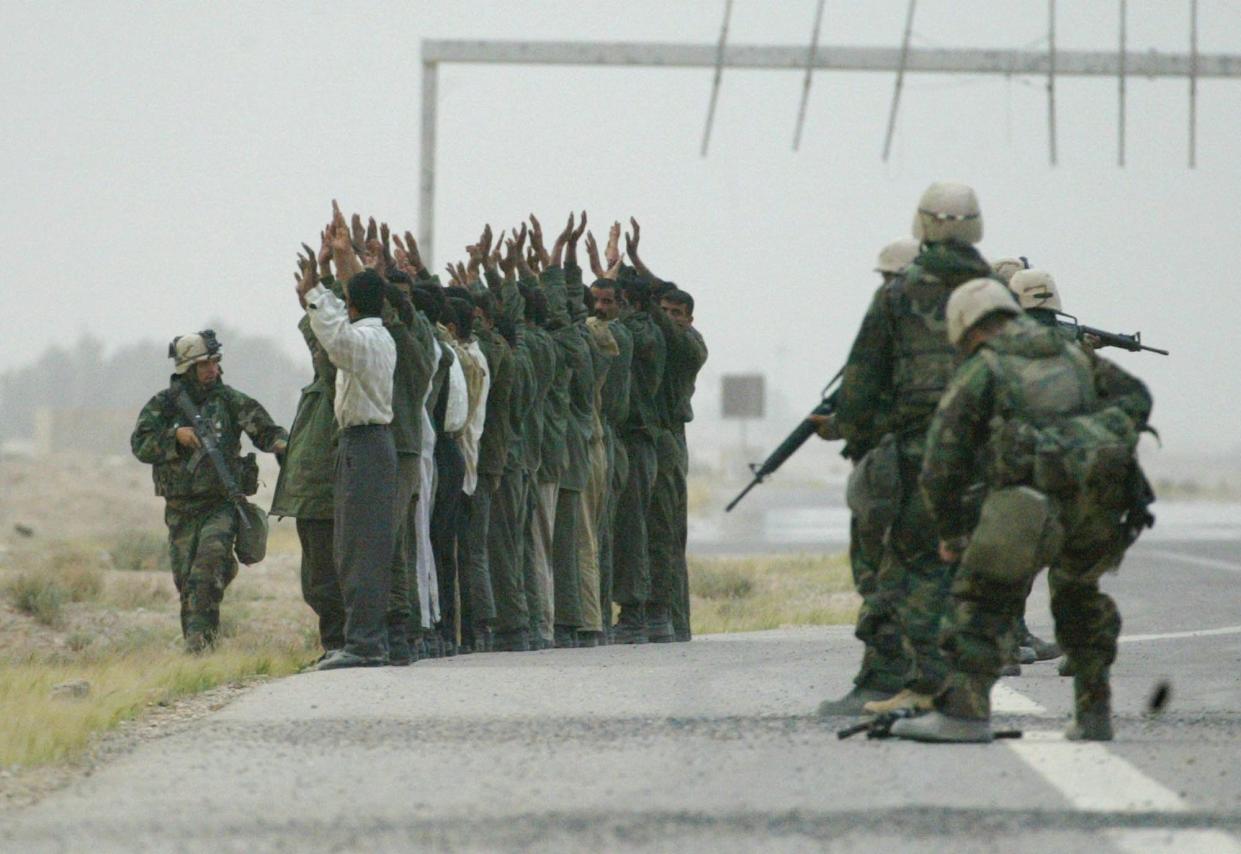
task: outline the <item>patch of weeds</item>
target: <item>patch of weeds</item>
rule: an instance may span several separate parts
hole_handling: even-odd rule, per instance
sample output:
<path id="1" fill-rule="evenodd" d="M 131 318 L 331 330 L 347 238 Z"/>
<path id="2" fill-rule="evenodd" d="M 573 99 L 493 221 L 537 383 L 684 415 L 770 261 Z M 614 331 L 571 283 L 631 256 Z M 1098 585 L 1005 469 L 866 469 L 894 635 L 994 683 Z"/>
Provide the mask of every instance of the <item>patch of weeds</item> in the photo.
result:
<path id="1" fill-rule="evenodd" d="M 123 610 L 136 610 L 140 608 L 148 609 L 163 605 L 172 599 L 173 593 L 166 578 L 157 576 L 113 576 L 110 580 L 105 598 L 108 604 Z"/>
<path id="2" fill-rule="evenodd" d="M 702 570 L 690 575 L 691 593 L 706 599 L 741 599 L 750 595 L 754 589 L 754 579 L 736 567 L 724 565 Z"/>
<path id="3" fill-rule="evenodd" d="M 43 625 L 56 626 L 61 622 L 64 602 L 68 598 L 64 590 L 55 579 L 43 574 L 24 572 L 7 581 L 5 592 L 14 608 L 20 612 L 30 616 Z"/>
<path id="4" fill-rule="evenodd" d="M 82 652 L 94 642 L 94 636 L 88 632 L 76 631 L 69 634 L 66 639 L 66 644 L 69 649 L 76 653 Z"/>
<path id="5" fill-rule="evenodd" d="M 170 564 L 167 542 L 165 538 L 153 532 L 138 530 L 128 530 L 118 535 L 108 552 L 113 565 L 116 569 L 134 571 L 156 571 L 167 570 Z"/>

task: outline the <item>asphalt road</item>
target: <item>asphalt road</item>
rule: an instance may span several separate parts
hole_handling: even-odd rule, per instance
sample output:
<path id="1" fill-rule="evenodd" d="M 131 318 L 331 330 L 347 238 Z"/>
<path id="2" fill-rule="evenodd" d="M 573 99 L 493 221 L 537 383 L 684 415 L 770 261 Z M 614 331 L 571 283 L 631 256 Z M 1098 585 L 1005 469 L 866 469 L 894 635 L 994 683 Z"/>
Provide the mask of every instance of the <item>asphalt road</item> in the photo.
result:
<path id="1" fill-rule="evenodd" d="M 697 639 L 689 644 L 464 656 L 403 668 L 308 674 L 266 684 L 189 728 L 149 743 L 24 811 L 0 816 L 0 850 L 372 851 L 417 849 L 980 851 L 1241 851 L 1241 552 L 1235 542 L 1158 542 L 1135 548 L 1120 575 L 1105 580 L 1125 614 L 1124 640 L 1114 675 L 1118 728 L 1113 744 L 1076 745 L 1058 739 L 1071 705 L 1071 686 L 1046 662 L 1002 682 L 996 693 L 997 726 L 1022 728 L 1025 739 L 982 746 L 933 746 L 835 737 L 845 719 L 820 723 L 811 714 L 819 700 L 845 691 L 858 650 L 847 630 L 803 629 Z M 1152 686 L 1163 677 L 1172 681 L 1172 704 L 1159 718 L 1143 714 Z M 1039 582 L 1029 612 L 1036 633 L 1050 634 L 1045 583 Z"/>

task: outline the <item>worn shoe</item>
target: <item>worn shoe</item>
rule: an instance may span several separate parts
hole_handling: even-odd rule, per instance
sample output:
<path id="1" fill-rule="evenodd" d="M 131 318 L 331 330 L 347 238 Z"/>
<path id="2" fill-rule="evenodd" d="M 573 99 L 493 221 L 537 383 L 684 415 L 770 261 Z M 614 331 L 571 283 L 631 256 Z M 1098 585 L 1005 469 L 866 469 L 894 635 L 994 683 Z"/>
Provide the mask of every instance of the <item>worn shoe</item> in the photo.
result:
<path id="1" fill-rule="evenodd" d="M 1022 673 L 1022 669 L 1021 664 L 1015 662 L 1002 665 L 1000 669 L 1000 677 L 1009 677 L 1020 676 Z"/>
<path id="2" fill-rule="evenodd" d="M 652 643 L 672 643 L 675 637 L 670 615 L 666 607 L 658 606 L 648 606 L 646 622 L 646 633 L 648 640 Z"/>
<path id="3" fill-rule="evenodd" d="M 1070 677 L 1074 676 L 1074 668 L 1070 659 L 1066 657 L 1060 661 L 1058 669 L 1059 676 L 1064 677 Z"/>
<path id="4" fill-rule="evenodd" d="M 530 651 L 531 647 L 527 633 L 523 628 L 510 631 L 499 631 L 494 633 L 491 651 L 498 652 L 523 652 Z"/>
<path id="5" fill-rule="evenodd" d="M 676 630 L 674 633 L 674 642 L 690 642 L 692 639 L 692 634 L 690 630 Z"/>
<path id="6" fill-rule="evenodd" d="M 928 714 L 896 721 L 891 728 L 891 735 L 903 739 L 933 743 L 990 743 L 993 739 L 990 722 L 986 720 L 952 717 L 937 711 L 930 711 Z"/>
<path id="7" fill-rule="evenodd" d="M 314 669 L 320 671 L 359 667 L 374 667 L 383 666 L 386 662 L 385 657 L 365 657 L 343 650 L 336 650 L 322 660 Z"/>
<path id="8" fill-rule="evenodd" d="M 592 648 L 600 645 L 599 636 L 603 633 L 594 631 L 582 630 L 578 630 L 576 637 L 576 645 L 581 648 Z"/>
<path id="9" fill-rule="evenodd" d="M 201 654 L 210 651 L 214 646 L 213 641 L 208 635 L 202 632 L 195 632 L 191 631 L 185 637 L 185 648 L 188 653 L 193 654 Z"/>
<path id="10" fill-rule="evenodd" d="M 1031 664 L 1035 663 L 1038 659 L 1034 649 L 1024 644 L 1018 648 L 1017 658 L 1018 663 L 1022 665 Z"/>
<path id="11" fill-rule="evenodd" d="M 933 706 L 933 695 L 917 693 L 909 689 L 904 689 L 895 695 L 885 700 L 868 701 L 863 704 L 863 713 L 880 714 L 902 709 L 931 710 Z"/>
<path id="12" fill-rule="evenodd" d="M 556 625 L 554 628 L 554 636 L 553 640 L 555 648 L 576 648 L 577 644 L 576 639 L 576 628 L 562 625 Z"/>
<path id="13" fill-rule="evenodd" d="M 1036 661 L 1045 661 L 1059 658 L 1063 653 L 1059 645 L 1053 642 L 1045 641 L 1030 633 L 1021 641 L 1022 646 L 1030 648 L 1033 652 Z"/>
<path id="14" fill-rule="evenodd" d="M 823 700 L 817 708 L 816 715 L 821 718 L 836 716 L 858 716 L 863 714 L 865 704 L 872 702 L 881 702 L 890 699 L 894 694 L 856 686 L 843 697 L 836 700 Z"/>
<path id="15" fill-rule="evenodd" d="M 1109 711 L 1079 714 L 1066 730 L 1065 739 L 1072 741 L 1112 741 L 1114 734 Z"/>
<path id="16" fill-rule="evenodd" d="M 630 607 L 622 607 L 618 622 L 614 625 L 612 635 L 614 644 L 644 644 L 648 642 L 645 623 L 640 608 Z"/>

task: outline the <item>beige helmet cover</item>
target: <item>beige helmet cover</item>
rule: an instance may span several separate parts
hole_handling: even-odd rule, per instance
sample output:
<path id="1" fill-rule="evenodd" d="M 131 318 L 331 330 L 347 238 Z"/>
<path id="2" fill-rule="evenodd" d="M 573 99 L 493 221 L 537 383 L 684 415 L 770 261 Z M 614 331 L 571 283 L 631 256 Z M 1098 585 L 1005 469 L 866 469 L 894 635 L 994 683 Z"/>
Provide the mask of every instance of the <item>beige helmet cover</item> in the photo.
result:
<path id="1" fill-rule="evenodd" d="M 1013 276 L 1018 271 L 1027 269 L 1026 263 L 1020 258 L 1007 257 L 996 260 L 992 265 L 993 273 L 1005 283 L 1009 283 Z"/>
<path id="2" fill-rule="evenodd" d="M 950 182 L 938 182 L 931 185 L 923 194 L 914 217 L 912 231 L 913 236 L 923 242 L 937 242 L 953 239 L 975 245 L 982 239 L 983 227 L 979 204 L 974 190 L 967 185 Z"/>
<path id="3" fill-rule="evenodd" d="M 906 237 L 897 239 L 884 247 L 879 254 L 875 272 L 896 274 L 902 272 L 920 253 L 921 245 L 918 240 Z"/>
<path id="4" fill-rule="evenodd" d="M 170 355 L 175 361 L 174 373 L 184 374 L 191 365 L 208 360 L 219 361 L 221 357 L 218 349 L 214 352 L 210 349 L 204 336 L 200 332 L 176 337 L 170 345 Z"/>
<path id="5" fill-rule="evenodd" d="M 1022 309 L 1047 309 L 1062 312 L 1062 303 L 1052 275 L 1048 271 L 1033 269 L 1021 269 L 1014 274 L 1009 282 L 1009 288 L 1017 298 Z"/>
<path id="6" fill-rule="evenodd" d="M 1022 313 L 1012 294 L 1003 284 L 989 278 L 980 278 L 967 281 L 953 291 L 946 306 L 947 329 L 949 341 L 955 346 L 959 345 L 967 330 L 986 316 L 997 311 L 1016 316 Z"/>

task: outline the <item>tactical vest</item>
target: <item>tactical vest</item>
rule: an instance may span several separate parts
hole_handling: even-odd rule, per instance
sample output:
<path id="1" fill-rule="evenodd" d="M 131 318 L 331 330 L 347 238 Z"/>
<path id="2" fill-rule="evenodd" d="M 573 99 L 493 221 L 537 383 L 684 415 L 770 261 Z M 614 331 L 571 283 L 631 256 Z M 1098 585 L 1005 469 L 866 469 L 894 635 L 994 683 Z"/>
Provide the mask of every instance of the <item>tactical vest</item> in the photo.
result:
<path id="1" fill-rule="evenodd" d="M 205 422 L 211 426 L 218 446 L 236 481 L 245 494 L 253 494 L 257 487 L 257 466 L 251 453 L 244 461 L 240 456 L 240 429 L 236 415 L 230 405 L 231 396 L 227 387 L 220 384 L 213 388 L 202 402 L 196 403 L 196 407 Z M 169 498 L 229 497 L 228 491 L 221 482 L 210 460 L 178 444 L 176 460 L 154 465 L 152 473 L 156 495 Z M 164 392 L 164 416 L 173 429 L 192 425 L 177 407 L 176 397 L 181 389 L 175 384 Z"/>
<path id="2" fill-rule="evenodd" d="M 892 399 L 899 423 L 897 428 L 926 427 L 956 368 L 956 351 L 947 339 L 946 305 L 954 287 L 912 265 L 905 277 L 894 281 L 888 295 L 895 353 L 892 371 Z"/>

